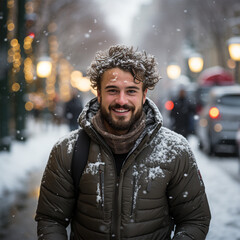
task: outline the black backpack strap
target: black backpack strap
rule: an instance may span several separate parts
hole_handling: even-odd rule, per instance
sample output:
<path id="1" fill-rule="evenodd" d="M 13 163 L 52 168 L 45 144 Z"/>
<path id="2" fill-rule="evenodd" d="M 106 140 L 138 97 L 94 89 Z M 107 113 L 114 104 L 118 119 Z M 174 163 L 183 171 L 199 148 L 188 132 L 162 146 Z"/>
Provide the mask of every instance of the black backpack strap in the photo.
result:
<path id="1" fill-rule="evenodd" d="M 74 149 L 72 160 L 71 169 L 74 185 L 75 189 L 75 193 L 76 197 L 77 198 L 79 190 L 79 185 L 80 179 L 86 165 L 88 157 L 89 149 L 90 139 L 86 132 L 82 129 L 79 129 L 78 138 L 75 144 Z"/>

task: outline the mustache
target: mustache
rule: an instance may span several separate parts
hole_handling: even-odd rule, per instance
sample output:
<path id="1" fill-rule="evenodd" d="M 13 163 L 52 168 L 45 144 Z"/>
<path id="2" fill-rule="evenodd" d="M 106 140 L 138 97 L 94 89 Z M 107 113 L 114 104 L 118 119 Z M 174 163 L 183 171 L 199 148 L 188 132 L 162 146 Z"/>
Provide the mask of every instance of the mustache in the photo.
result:
<path id="1" fill-rule="evenodd" d="M 112 108 L 122 108 L 128 110 L 134 110 L 134 107 L 132 106 L 130 106 L 126 104 L 122 105 L 118 104 L 113 104 L 115 105 L 110 105 L 109 108 L 110 111 Z"/>

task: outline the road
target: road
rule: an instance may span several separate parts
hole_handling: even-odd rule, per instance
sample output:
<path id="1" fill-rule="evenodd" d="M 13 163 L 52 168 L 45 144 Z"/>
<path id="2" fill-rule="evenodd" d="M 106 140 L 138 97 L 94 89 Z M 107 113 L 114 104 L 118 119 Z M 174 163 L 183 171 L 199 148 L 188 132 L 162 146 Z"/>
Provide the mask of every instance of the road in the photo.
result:
<path id="1" fill-rule="evenodd" d="M 210 162 L 211 161 L 222 169 L 230 176 L 235 180 L 240 183 L 240 160 L 236 157 L 231 156 L 225 157 L 214 156 L 210 158 Z"/>
<path id="2" fill-rule="evenodd" d="M 25 192 L 19 192 L 14 194 L 16 197 L 15 199 L 12 194 L 6 195 L 5 200 L 0 205 L 0 212 L 1 210 L 0 218 L 1 222 L 0 227 L 0 239 L 5 240 L 33 240 L 37 239 L 36 230 L 36 224 L 34 220 L 40 181 L 43 170 L 43 168 L 29 174 L 24 183 L 25 187 Z M 240 182 L 239 165 L 238 158 L 233 156 L 217 157 L 212 157 L 210 158 L 203 153 L 199 151 L 195 137 L 189 138 L 189 140 L 197 159 L 201 164 L 199 164 L 201 171 L 207 173 L 206 165 L 210 165 L 212 169 L 220 169 L 225 175 L 229 177 L 234 184 L 239 186 Z M 226 231 L 233 231 L 232 236 L 237 236 L 228 239 L 235 240 L 240 240 L 240 234 L 236 234 L 235 232 L 239 231 L 239 226 L 234 220 L 229 222 L 231 229 Z M 222 238 L 216 237 L 216 231 L 213 230 L 210 234 L 209 240 L 226 240 L 227 238 Z M 233 208 L 233 210 L 240 221 L 240 209 Z M 210 192 L 210 199 L 214 199 L 216 202 L 216 197 Z M 205 181 L 205 186 L 212 185 Z M 213 225 L 219 225 L 216 221 Z M 200 162 L 204 160 L 204 165 Z M 217 196 L 217 199 L 219 198 L 222 196 Z M 209 182 L 211 180 L 205 179 Z M 209 190 L 212 191 L 211 186 Z"/>

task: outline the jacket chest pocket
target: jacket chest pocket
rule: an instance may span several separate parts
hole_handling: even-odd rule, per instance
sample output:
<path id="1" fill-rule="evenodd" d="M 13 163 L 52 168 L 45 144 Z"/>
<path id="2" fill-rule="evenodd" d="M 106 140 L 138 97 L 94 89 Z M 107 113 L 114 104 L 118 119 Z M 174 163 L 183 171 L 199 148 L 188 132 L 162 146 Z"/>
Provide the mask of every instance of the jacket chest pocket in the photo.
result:
<path id="1" fill-rule="evenodd" d="M 131 219 L 132 217 L 133 219 L 136 211 L 138 200 L 140 198 L 146 197 L 149 192 L 151 191 L 152 181 L 151 179 L 148 180 L 144 182 L 141 181 L 140 180 L 137 176 L 133 176 L 132 185 L 133 185 L 132 188 L 131 206 L 130 215 Z M 140 183 L 142 182 L 142 184 Z"/>
<path id="2" fill-rule="evenodd" d="M 130 217 L 133 221 L 134 220 L 139 217 L 138 216 L 138 211 L 142 212 L 146 210 L 150 210 L 155 208 L 159 208 L 163 206 L 167 207 L 166 195 L 166 191 L 167 185 L 166 179 L 161 176 L 157 176 L 156 178 L 148 178 L 146 173 L 141 176 L 137 175 L 138 176 L 133 176 L 132 185 L 132 191 L 131 204 Z"/>
<path id="3" fill-rule="evenodd" d="M 81 178 L 80 183 L 80 191 L 81 195 L 88 197 L 89 197 L 91 204 L 91 205 L 95 205 L 98 207 L 103 208 L 104 206 L 104 193 L 105 183 L 104 185 L 105 179 L 105 170 L 104 172 L 105 164 L 103 163 L 98 163 L 100 162 L 92 164 L 93 163 L 88 164 Z M 95 198 L 92 196 L 96 196 Z"/>

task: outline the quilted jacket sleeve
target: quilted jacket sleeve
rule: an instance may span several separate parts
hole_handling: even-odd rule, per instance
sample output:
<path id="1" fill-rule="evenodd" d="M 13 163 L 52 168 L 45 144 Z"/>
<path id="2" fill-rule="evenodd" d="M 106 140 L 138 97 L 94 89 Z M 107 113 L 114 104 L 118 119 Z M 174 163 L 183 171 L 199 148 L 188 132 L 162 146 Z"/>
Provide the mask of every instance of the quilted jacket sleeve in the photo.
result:
<path id="1" fill-rule="evenodd" d="M 74 189 L 73 182 L 71 175 L 71 163 L 72 153 L 68 153 L 67 149 L 67 145 L 64 141 L 60 144 L 56 144 L 53 148 L 49 157 L 49 159 L 43 175 L 40 189 L 40 193 L 36 215 L 35 220 L 38 222 L 37 227 L 38 235 L 38 239 L 43 240 L 67 240 L 67 236 L 66 229 L 72 217 L 73 208 L 75 205 Z"/>
<path id="2" fill-rule="evenodd" d="M 209 227 L 210 220 L 211 216 L 207 199 L 205 192 L 205 188 L 193 154 L 187 142 L 186 145 L 177 149 L 178 157 L 174 160 L 176 161 L 174 167 L 172 179 L 169 185 L 168 190 L 168 195 L 171 213 L 176 227 L 175 230 L 174 240 L 205 240 Z"/>

